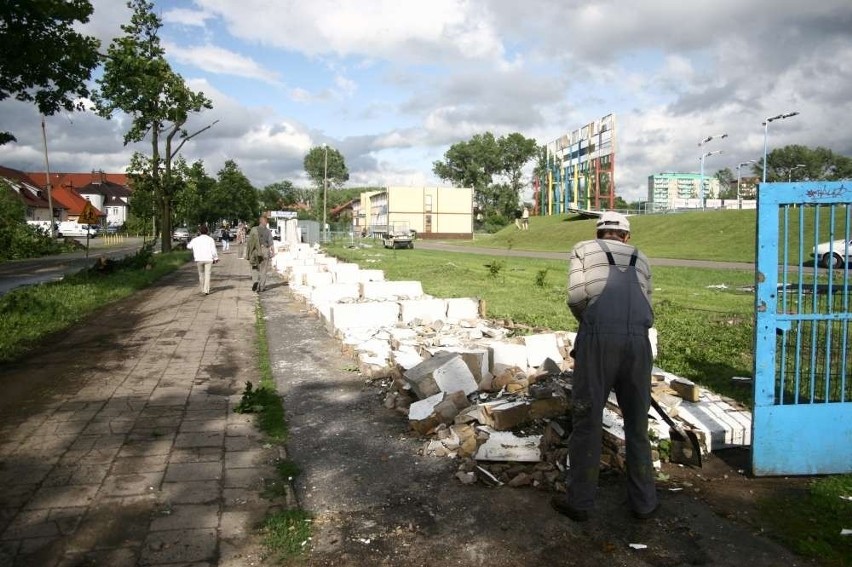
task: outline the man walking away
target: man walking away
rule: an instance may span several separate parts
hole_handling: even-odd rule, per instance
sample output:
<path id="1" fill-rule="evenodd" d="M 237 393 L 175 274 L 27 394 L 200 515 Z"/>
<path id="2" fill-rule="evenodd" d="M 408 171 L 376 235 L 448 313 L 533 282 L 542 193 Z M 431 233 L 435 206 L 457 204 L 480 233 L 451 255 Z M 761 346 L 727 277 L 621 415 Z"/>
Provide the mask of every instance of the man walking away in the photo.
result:
<path id="1" fill-rule="evenodd" d="M 266 216 L 262 215 L 259 220 L 259 224 L 250 230 L 247 241 L 247 257 L 251 265 L 252 291 L 263 292 L 266 287 L 267 272 L 273 243 L 272 233 L 268 227 L 268 220 Z"/>
<path id="2" fill-rule="evenodd" d="M 654 515 L 658 507 L 648 430 L 652 354 L 648 332 L 653 323 L 653 313 L 650 301 L 652 287 L 650 266 L 644 254 L 630 244 L 630 225 L 626 216 L 613 212 L 604 212 L 596 223 L 597 239 L 576 243 L 570 257 L 568 303 L 570 310 L 580 323 L 573 354 L 575 360 L 572 393 L 572 432 L 569 439 L 569 462 L 567 494 L 555 496 L 551 502 L 557 511 L 576 521 L 585 521 L 594 507 L 600 464 L 603 410 L 610 390 L 614 389 L 623 415 L 626 440 L 627 486 L 628 503 L 636 519 L 648 519 Z"/>
<path id="3" fill-rule="evenodd" d="M 238 253 L 239 259 L 245 259 L 245 251 L 247 235 L 246 232 L 246 227 L 245 223 L 241 221 L 238 225 L 236 236 L 236 241 L 238 249 Z"/>
<path id="4" fill-rule="evenodd" d="M 209 295 L 210 291 L 210 282 L 212 266 L 213 262 L 218 262 L 218 258 L 215 241 L 208 235 L 208 226 L 202 225 L 199 229 L 200 234 L 194 238 L 187 244 L 187 248 L 192 250 L 194 260 L 197 266 L 200 287 L 203 294 Z"/>

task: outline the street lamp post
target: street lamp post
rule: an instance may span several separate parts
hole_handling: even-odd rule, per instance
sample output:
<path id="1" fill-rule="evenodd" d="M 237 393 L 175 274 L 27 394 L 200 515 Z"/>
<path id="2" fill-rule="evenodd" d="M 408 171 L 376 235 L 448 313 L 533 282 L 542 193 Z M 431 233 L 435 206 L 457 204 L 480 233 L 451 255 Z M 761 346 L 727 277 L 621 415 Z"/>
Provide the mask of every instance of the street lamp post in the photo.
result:
<path id="1" fill-rule="evenodd" d="M 327 144 L 323 144 L 324 154 L 324 166 L 323 189 L 323 224 L 322 229 L 323 239 L 324 243 L 328 240 L 327 236 L 327 191 L 328 181 L 327 176 L 328 164 L 328 149 Z"/>
<path id="2" fill-rule="evenodd" d="M 789 171 L 788 172 L 788 182 L 792 182 L 792 172 L 796 170 L 797 169 L 806 167 L 806 164 L 796 164 L 795 166 L 791 167 Z"/>
<path id="3" fill-rule="evenodd" d="M 767 173 L 767 149 L 768 127 L 769 123 L 798 115 L 799 111 L 793 111 L 795 112 L 784 113 L 771 117 L 767 117 L 763 123 L 764 129 L 764 149 L 762 166 L 763 164 L 762 183 L 766 183 Z"/>
<path id="4" fill-rule="evenodd" d="M 703 209 L 705 208 L 704 185 L 704 162 L 705 158 L 714 155 L 723 153 L 722 150 L 715 151 L 703 153 L 700 159 L 700 192 L 702 208 Z"/>
<path id="5" fill-rule="evenodd" d="M 723 153 L 720 151 L 704 153 L 700 159 L 701 166 L 700 179 L 700 197 L 702 210 L 705 209 L 704 184 L 704 157 L 718 153 Z M 722 133 L 709 136 L 698 142 L 698 147 L 702 147 L 707 143 L 715 139 L 723 139 L 729 136 L 727 133 Z"/>
<path id="6" fill-rule="evenodd" d="M 737 166 L 737 193 L 738 209 L 742 209 L 742 201 L 740 187 L 741 179 L 741 175 L 740 173 L 741 167 L 757 162 L 757 160 L 747 160 L 749 161 L 739 163 Z"/>

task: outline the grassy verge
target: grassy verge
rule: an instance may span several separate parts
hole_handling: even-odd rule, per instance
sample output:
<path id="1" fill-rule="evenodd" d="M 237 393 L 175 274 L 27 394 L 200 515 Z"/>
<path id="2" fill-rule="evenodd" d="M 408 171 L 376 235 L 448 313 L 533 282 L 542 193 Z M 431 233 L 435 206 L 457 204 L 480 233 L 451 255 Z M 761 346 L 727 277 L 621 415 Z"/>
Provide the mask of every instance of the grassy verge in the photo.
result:
<path id="1" fill-rule="evenodd" d="M 852 496 L 852 474 L 815 479 L 811 484 L 808 491 L 775 496 L 760 503 L 761 520 L 771 526 L 773 536 L 801 555 L 819 559 L 822 564 L 832 567 L 844 567 L 852 565 L 852 536 L 841 536 L 841 530 L 852 527 L 852 502 L 846 500 Z"/>
<path id="2" fill-rule="evenodd" d="M 288 430 L 283 406 L 275 385 L 269 355 L 266 325 L 259 302 L 255 309 L 256 349 L 256 358 L 260 375 L 259 385 L 255 387 L 250 381 L 247 385 L 241 400 L 235 410 L 242 413 L 255 413 L 257 417 L 256 424 L 272 443 L 282 443 L 287 440 Z M 282 561 L 295 558 L 306 550 L 311 534 L 311 518 L 309 513 L 300 509 L 285 509 L 275 511 L 264 520 L 261 530 L 264 548 L 268 554 Z M 276 465 L 276 477 L 267 481 L 263 495 L 268 498 L 277 498 L 285 496 L 291 482 L 300 472 L 296 464 L 288 460 L 281 460 Z"/>
<path id="3" fill-rule="evenodd" d="M 189 257 L 186 251 L 153 255 L 147 249 L 122 260 L 99 265 L 93 260 L 94 268 L 83 270 L 60 281 L 19 288 L 0 297 L 0 362 L 8 362 L 20 357 L 39 345 L 50 335 L 67 329 L 110 303 L 127 297 L 139 290 L 146 287 L 185 264 Z"/>

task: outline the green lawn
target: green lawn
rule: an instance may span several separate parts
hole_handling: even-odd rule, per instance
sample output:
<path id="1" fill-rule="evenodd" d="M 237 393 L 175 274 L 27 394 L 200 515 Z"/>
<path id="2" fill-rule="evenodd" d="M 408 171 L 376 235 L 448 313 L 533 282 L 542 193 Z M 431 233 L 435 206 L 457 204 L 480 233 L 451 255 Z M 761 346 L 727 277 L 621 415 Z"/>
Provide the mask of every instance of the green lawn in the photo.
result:
<path id="1" fill-rule="evenodd" d="M 756 210 L 731 210 L 630 216 L 632 244 L 636 245 L 651 258 L 686 259 L 737 262 L 755 262 Z M 581 218 L 576 214 L 530 218 L 530 231 L 518 231 L 512 224 L 494 235 L 476 235 L 474 241 L 464 242 L 465 246 L 492 248 L 563 252 L 568 252 L 576 242 L 594 237 L 594 220 Z M 798 262 L 798 239 L 799 216 L 801 212 L 806 248 L 803 255 L 805 263 L 810 260 L 810 248 L 813 242 L 814 208 L 790 209 L 786 218 L 789 230 L 790 263 Z M 823 212 L 820 221 L 819 241 L 828 240 L 828 215 Z M 842 214 L 839 210 L 834 220 L 842 227 Z M 784 215 L 779 214 L 779 226 L 783 226 Z"/>

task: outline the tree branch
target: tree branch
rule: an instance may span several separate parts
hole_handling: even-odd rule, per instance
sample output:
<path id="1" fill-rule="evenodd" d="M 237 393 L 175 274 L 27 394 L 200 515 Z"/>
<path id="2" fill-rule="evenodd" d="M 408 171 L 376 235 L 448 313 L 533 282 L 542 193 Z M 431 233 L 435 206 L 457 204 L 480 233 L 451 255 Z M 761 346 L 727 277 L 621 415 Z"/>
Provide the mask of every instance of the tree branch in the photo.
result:
<path id="1" fill-rule="evenodd" d="M 185 143 L 196 136 L 209 129 L 213 127 L 220 120 L 215 120 L 215 121 L 203 128 L 190 135 L 183 138 L 180 143 L 175 149 L 169 157 L 172 158 L 177 155 L 177 154 Z"/>

